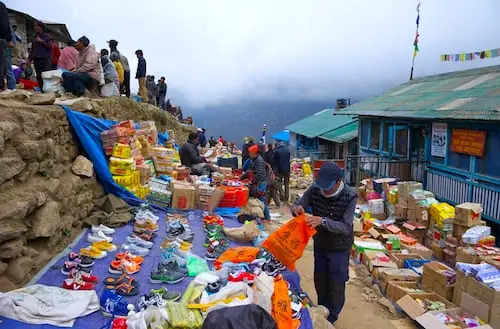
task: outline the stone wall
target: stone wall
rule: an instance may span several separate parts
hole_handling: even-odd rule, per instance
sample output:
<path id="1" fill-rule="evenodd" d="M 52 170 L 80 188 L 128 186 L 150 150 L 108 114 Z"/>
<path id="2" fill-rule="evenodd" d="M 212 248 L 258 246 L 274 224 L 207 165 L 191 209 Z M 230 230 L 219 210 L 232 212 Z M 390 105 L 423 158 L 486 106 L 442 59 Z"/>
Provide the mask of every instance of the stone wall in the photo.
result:
<path id="1" fill-rule="evenodd" d="M 94 176 L 90 178 L 76 175 L 70 170 L 75 159 L 81 153 L 75 140 L 64 111 L 59 106 L 35 106 L 12 100 L 0 100 L 0 180 L 0 291 L 7 291 L 23 285 L 27 282 L 56 254 L 64 249 L 81 230 L 83 220 L 88 216 L 94 205 L 93 201 L 104 195 L 103 189 Z M 86 108 L 91 114 L 112 119 L 153 120 L 158 121 L 161 129 L 174 129 L 182 141 L 191 128 L 180 127 L 176 121 L 170 121 L 169 114 L 145 107 L 136 112 L 127 108 L 136 108 L 132 101 L 124 100 L 111 101 L 114 107 L 109 106 L 110 101 L 81 103 L 75 107 Z"/>

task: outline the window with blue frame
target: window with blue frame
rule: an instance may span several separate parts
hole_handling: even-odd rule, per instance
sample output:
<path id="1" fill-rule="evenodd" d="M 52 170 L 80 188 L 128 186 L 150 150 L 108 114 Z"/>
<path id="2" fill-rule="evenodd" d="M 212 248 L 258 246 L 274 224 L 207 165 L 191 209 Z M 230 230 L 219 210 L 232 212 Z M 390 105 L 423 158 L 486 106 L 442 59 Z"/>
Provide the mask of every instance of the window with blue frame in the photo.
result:
<path id="1" fill-rule="evenodd" d="M 476 157 L 476 171 L 477 173 L 493 177 L 500 178 L 500 163 L 499 159 L 498 154 L 494 154 L 500 150 L 500 131 L 496 131 L 488 130 L 486 137 L 486 142 L 485 149 L 483 157 Z"/>
<path id="2" fill-rule="evenodd" d="M 360 145 L 364 147 L 368 147 L 368 142 L 369 126 L 369 122 L 365 121 L 361 121 L 361 127 L 360 134 L 361 136 Z"/>
<path id="3" fill-rule="evenodd" d="M 467 171 L 471 170 L 470 169 L 470 164 L 471 156 L 466 154 L 457 153 L 452 151 L 448 148 L 448 160 L 447 165 L 455 168 L 460 169 Z"/>
<path id="4" fill-rule="evenodd" d="M 384 124 L 383 122 L 383 141 L 382 150 L 385 152 L 389 152 L 389 127 L 393 124 L 385 122 Z"/>

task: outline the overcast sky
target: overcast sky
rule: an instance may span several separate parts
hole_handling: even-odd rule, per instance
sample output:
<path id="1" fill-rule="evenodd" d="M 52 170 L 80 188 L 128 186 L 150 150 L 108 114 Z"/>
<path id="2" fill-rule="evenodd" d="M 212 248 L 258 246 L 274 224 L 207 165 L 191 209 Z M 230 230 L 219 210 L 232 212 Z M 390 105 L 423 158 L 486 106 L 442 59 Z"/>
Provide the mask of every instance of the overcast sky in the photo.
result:
<path id="1" fill-rule="evenodd" d="M 235 0 L 122 0 L 118 1 L 86 0 L 5 0 L 8 7 L 25 12 L 37 18 L 65 23 L 74 39 L 86 34 L 97 49 L 107 47 L 106 41 L 112 38 L 119 40 L 119 50 L 129 58 L 134 74 L 136 67 L 135 48 L 144 50 L 149 73 L 166 76 L 174 103 L 176 95 L 185 101 L 197 106 L 237 99 L 264 98 L 331 99 L 342 96 L 355 97 L 375 95 L 408 79 L 413 51 L 412 45 L 415 34 L 416 0 L 255 0 L 251 1 Z M 420 34 L 420 52 L 416 60 L 415 76 L 500 64 L 500 58 L 456 63 L 439 61 L 442 53 L 469 52 L 500 47 L 498 15 L 500 11 L 500 0 L 423 0 L 421 7 Z M 133 89 L 137 90 L 136 81 L 132 81 Z"/>

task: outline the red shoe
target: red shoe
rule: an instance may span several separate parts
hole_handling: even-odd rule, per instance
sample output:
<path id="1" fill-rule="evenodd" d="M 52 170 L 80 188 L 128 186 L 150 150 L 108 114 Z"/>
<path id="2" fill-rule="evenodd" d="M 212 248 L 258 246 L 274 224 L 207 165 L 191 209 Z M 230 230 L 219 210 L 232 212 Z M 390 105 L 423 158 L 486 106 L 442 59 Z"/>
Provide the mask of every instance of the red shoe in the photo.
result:
<path id="1" fill-rule="evenodd" d="M 70 272 L 69 277 L 69 278 L 73 279 L 77 278 L 75 279 L 81 278 L 82 281 L 90 283 L 97 283 L 99 280 L 97 276 L 93 275 L 90 273 L 85 272 L 76 270 L 77 269 L 74 269 Z"/>
<path id="2" fill-rule="evenodd" d="M 128 320 L 125 318 L 115 318 L 113 321 L 111 329 L 127 329 L 127 326 L 128 328 L 126 321 Z"/>
<path id="3" fill-rule="evenodd" d="M 251 284 L 252 284 L 256 276 L 256 275 L 251 273 L 240 271 L 242 272 L 234 273 L 236 274 L 231 273 L 228 278 L 229 281 L 234 282 L 245 282 Z"/>
<path id="4" fill-rule="evenodd" d="M 93 284 L 88 282 L 86 282 L 76 279 L 65 279 L 62 286 L 64 289 L 73 290 L 92 290 L 95 288 Z"/>

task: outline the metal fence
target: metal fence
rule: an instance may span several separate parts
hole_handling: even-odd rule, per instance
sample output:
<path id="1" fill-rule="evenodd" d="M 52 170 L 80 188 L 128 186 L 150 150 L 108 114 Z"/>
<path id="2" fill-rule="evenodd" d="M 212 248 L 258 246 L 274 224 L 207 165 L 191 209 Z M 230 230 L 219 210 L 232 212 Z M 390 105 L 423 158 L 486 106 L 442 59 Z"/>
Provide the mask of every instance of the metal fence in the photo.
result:
<path id="1" fill-rule="evenodd" d="M 425 183 L 426 177 L 425 173 L 429 162 L 416 160 L 396 160 L 378 156 L 349 155 L 346 159 L 345 174 L 345 181 L 350 185 L 357 186 L 363 179 L 371 177 L 396 177 L 402 181 L 406 181 L 413 180 L 423 182 Z"/>
<path id="2" fill-rule="evenodd" d="M 302 159 L 307 157 L 311 158 L 312 161 L 316 160 L 329 159 L 333 157 L 333 154 L 330 152 L 307 151 L 305 151 L 307 150 L 298 150 L 295 154 L 297 158 L 301 158 Z"/>

